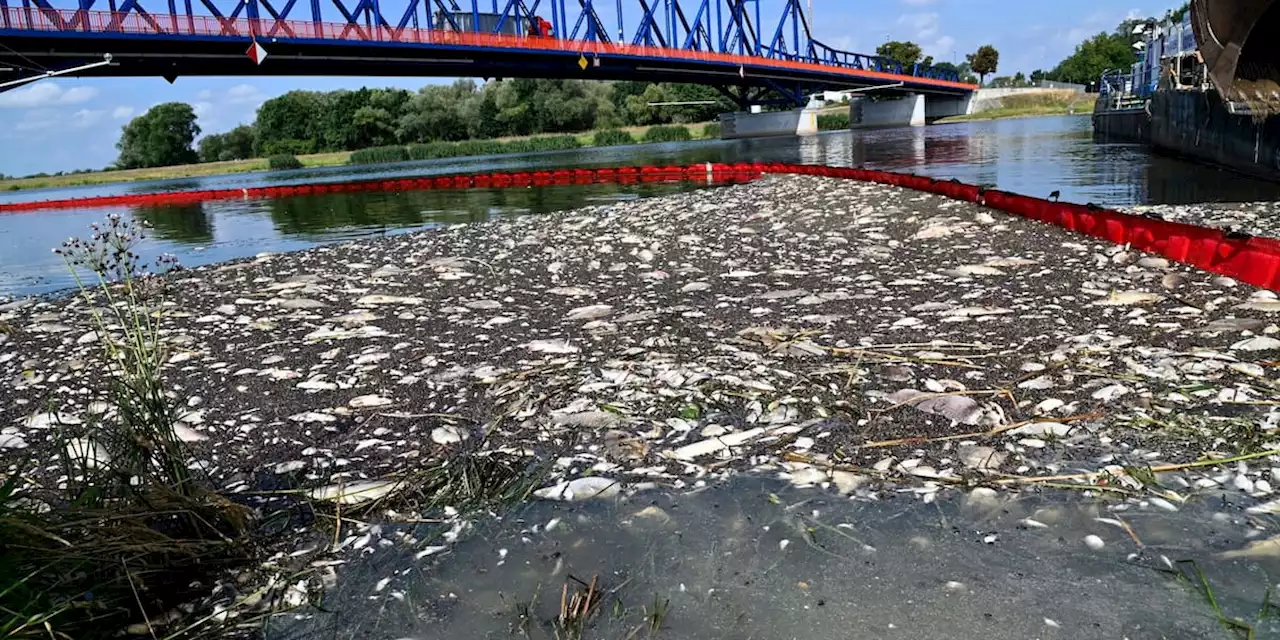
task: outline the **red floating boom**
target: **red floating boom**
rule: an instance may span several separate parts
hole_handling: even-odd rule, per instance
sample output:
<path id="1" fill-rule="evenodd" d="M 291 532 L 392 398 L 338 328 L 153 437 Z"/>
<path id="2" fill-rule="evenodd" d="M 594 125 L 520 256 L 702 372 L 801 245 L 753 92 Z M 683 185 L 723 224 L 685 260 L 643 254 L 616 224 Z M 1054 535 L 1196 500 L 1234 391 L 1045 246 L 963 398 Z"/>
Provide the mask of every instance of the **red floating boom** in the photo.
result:
<path id="1" fill-rule="evenodd" d="M 770 163 L 707 164 L 684 166 L 656 166 L 521 172 L 372 180 L 334 183 L 109 196 L 0 204 L 0 213 L 51 209 L 193 203 L 212 200 L 288 197 L 301 195 L 379 191 L 397 192 L 434 189 L 513 188 L 570 184 L 688 182 L 704 184 L 730 184 L 754 180 L 767 173 L 811 175 L 879 183 L 928 192 L 981 205 L 1159 255 L 1259 287 L 1280 291 L 1280 240 L 1232 234 L 1216 229 L 1137 216 L 1097 207 L 1063 203 L 915 175 L 864 169 Z"/>

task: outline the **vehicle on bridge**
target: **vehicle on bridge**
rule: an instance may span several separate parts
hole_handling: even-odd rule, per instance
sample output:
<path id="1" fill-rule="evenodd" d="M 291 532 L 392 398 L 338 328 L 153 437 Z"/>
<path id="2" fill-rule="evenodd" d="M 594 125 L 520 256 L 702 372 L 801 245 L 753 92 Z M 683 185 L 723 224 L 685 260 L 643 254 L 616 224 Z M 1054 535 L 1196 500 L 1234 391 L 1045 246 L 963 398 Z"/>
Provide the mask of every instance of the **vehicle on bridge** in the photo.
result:
<path id="1" fill-rule="evenodd" d="M 436 13 L 435 23 L 445 29 L 463 32 L 471 32 L 490 33 L 511 36 L 527 35 L 533 37 L 554 37 L 554 27 L 550 22 L 540 16 L 529 16 L 522 19 L 508 19 L 507 14 L 482 12 L 475 13 L 464 11 L 446 12 L 440 11 Z"/>

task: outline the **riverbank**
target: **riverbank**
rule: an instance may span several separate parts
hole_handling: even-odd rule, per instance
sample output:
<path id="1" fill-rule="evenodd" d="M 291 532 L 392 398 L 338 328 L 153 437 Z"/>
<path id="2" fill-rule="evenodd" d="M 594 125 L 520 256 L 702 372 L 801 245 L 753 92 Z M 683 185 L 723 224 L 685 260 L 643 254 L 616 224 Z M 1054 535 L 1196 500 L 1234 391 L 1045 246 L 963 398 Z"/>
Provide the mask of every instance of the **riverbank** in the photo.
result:
<path id="1" fill-rule="evenodd" d="M 951 116 L 938 119 L 935 124 L 1004 119 L 1072 115 L 1091 115 L 1096 95 L 1066 91 L 1064 92 L 1049 92 L 1007 96 L 1001 99 L 1001 107 L 967 115 Z"/>
<path id="2" fill-rule="evenodd" d="M 267 157 L 253 159 L 115 171 L 104 171 L 41 177 L 0 179 L 0 191 L 14 191 L 97 185 L 212 176 L 263 171 L 269 170 Z M 351 164 L 352 151 L 344 151 L 296 156 L 305 168 L 316 168 Z M 597 147 L 595 138 L 598 130 L 572 134 L 582 148 Z M 641 143 L 650 129 L 669 125 L 620 128 Z M 686 125 L 695 139 L 700 139 L 706 126 L 713 123 L 695 123 Z M 494 139 L 495 141 L 509 143 L 547 137 L 546 135 Z"/>
<path id="3" fill-rule="evenodd" d="M 888 186 L 780 175 L 757 183 L 362 241 L 203 267 L 171 276 L 161 323 L 170 352 L 164 380 L 182 414 L 180 434 L 200 467 L 230 496 L 299 488 L 330 496 L 358 487 L 368 496 L 386 495 L 422 468 L 459 459 L 515 459 L 548 465 L 538 495 L 551 499 L 625 494 L 657 487 L 675 490 L 741 473 L 764 474 L 843 495 L 934 499 L 958 487 L 985 496 L 1046 486 L 1114 494 L 1136 513 L 1161 514 L 1204 495 L 1226 493 L 1261 519 L 1275 509 L 1272 438 L 1280 413 L 1273 410 L 1278 302 L 1272 294 L 982 207 Z M 0 306 L 0 398 L 4 461 L 53 458 L 68 435 L 87 435 L 107 381 L 81 372 L 101 370 L 90 305 L 66 298 Z M 366 516 L 350 520 L 332 538 L 346 548 L 400 547 L 422 560 L 453 542 L 417 536 L 379 537 Z M 58 465 L 31 470 L 27 483 L 57 483 Z M 324 582 L 299 582 L 300 604 Z"/>

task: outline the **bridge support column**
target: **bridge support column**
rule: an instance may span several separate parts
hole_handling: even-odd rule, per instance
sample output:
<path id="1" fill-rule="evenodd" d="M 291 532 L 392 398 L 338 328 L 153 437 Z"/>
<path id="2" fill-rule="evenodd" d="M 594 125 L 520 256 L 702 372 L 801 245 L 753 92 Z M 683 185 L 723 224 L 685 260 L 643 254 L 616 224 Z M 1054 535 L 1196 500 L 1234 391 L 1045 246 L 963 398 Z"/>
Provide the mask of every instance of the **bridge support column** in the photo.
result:
<path id="1" fill-rule="evenodd" d="M 930 122 L 945 117 L 974 114 L 977 104 L 974 93 L 970 93 L 963 96 L 930 96 L 926 103 L 926 120 Z"/>
<path id="2" fill-rule="evenodd" d="M 855 129 L 864 128 L 906 126 L 924 126 L 926 122 L 926 97 L 922 94 L 908 94 L 903 97 L 878 100 L 874 101 L 867 97 L 857 97 L 850 101 L 850 128 Z"/>
<path id="3" fill-rule="evenodd" d="M 817 117 L 818 109 L 802 108 L 788 111 L 766 112 L 740 112 L 721 114 L 720 119 L 722 139 L 730 139 L 779 136 L 806 136 L 818 134 Z"/>

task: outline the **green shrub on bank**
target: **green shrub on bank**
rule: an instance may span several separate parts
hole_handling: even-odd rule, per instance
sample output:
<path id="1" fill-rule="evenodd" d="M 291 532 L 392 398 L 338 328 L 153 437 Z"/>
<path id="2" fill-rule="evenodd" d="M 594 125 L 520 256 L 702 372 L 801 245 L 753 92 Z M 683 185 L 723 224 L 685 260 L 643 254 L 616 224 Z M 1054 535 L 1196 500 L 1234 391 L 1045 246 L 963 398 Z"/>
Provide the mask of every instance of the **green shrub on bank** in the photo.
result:
<path id="1" fill-rule="evenodd" d="M 287 170 L 303 168 L 303 165 L 297 157 L 291 154 L 279 154 L 268 157 L 268 167 L 272 170 Z"/>
<path id="2" fill-rule="evenodd" d="M 267 156 L 280 155 L 303 155 L 315 153 L 315 140 L 306 140 L 286 139 L 284 140 L 273 140 L 263 143 L 262 148 L 262 154 Z"/>
<path id="3" fill-rule="evenodd" d="M 818 115 L 818 130 L 823 131 L 844 130 L 850 128 L 850 115 L 846 112 L 844 113 L 838 113 L 822 115 Z"/>
<path id="4" fill-rule="evenodd" d="M 593 138 L 593 142 L 594 146 L 601 147 L 627 145 L 635 144 L 636 141 L 632 134 L 626 131 L 615 129 L 608 129 L 596 132 Z"/>
<path id="5" fill-rule="evenodd" d="M 401 162 L 409 160 L 408 150 L 402 146 L 384 146 L 358 150 L 351 153 L 350 164 L 371 164 Z"/>
<path id="6" fill-rule="evenodd" d="M 366 164 L 404 161 L 409 160 L 427 160 L 447 158 L 567 150 L 577 149 L 582 146 L 577 137 L 568 135 L 531 138 L 506 141 L 492 140 L 470 140 L 458 142 L 434 142 L 423 144 L 415 144 L 404 147 L 379 147 L 352 152 L 350 164 Z"/>
<path id="7" fill-rule="evenodd" d="M 50 412 L 63 479 L 57 486 L 44 486 L 18 462 L 16 472 L 0 478 L 0 638 L 69 638 L 96 640 L 126 635 L 170 638 L 222 637 L 207 610 L 178 609 L 208 596 L 208 585 L 235 569 L 256 564 L 252 509 L 218 495 L 199 465 L 190 465 L 191 455 L 178 431 L 181 412 L 161 374 L 173 346 L 161 330 L 168 280 L 141 276 L 145 267 L 134 250 L 146 239 L 142 226 L 113 214 L 87 240 L 71 239 L 56 250 L 72 273 L 95 276 L 77 281 L 80 303 L 94 310 L 89 320 L 99 356 L 94 375 L 105 382 L 98 398 L 114 410 L 85 420 L 65 421 Z M 178 266 L 173 258 L 161 256 L 152 264 L 159 274 Z M 270 603 L 275 596 L 264 592 L 263 600 Z M 174 611 L 177 619 L 156 613 Z"/>
<path id="8" fill-rule="evenodd" d="M 691 132 L 686 126 L 653 126 L 648 129 L 644 136 L 644 141 L 649 143 L 662 142 L 668 142 L 689 141 L 694 138 Z"/>
<path id="9" fill-rule="evenodd" d="M 409 145 L 407 149 L 408 156 L 412 160 L 427 160 L 456 157 L 458 149 L 456 143 L 443 142 L 432 142 L 430 143 Z"/>
<path id="10" fill-rule="evenodd" d="M 722 132 L 721 123 L 711 123 L 704 126 L 702 132 L 702 138 L 707 139 L 717 139 L 721 138 Z"/>

